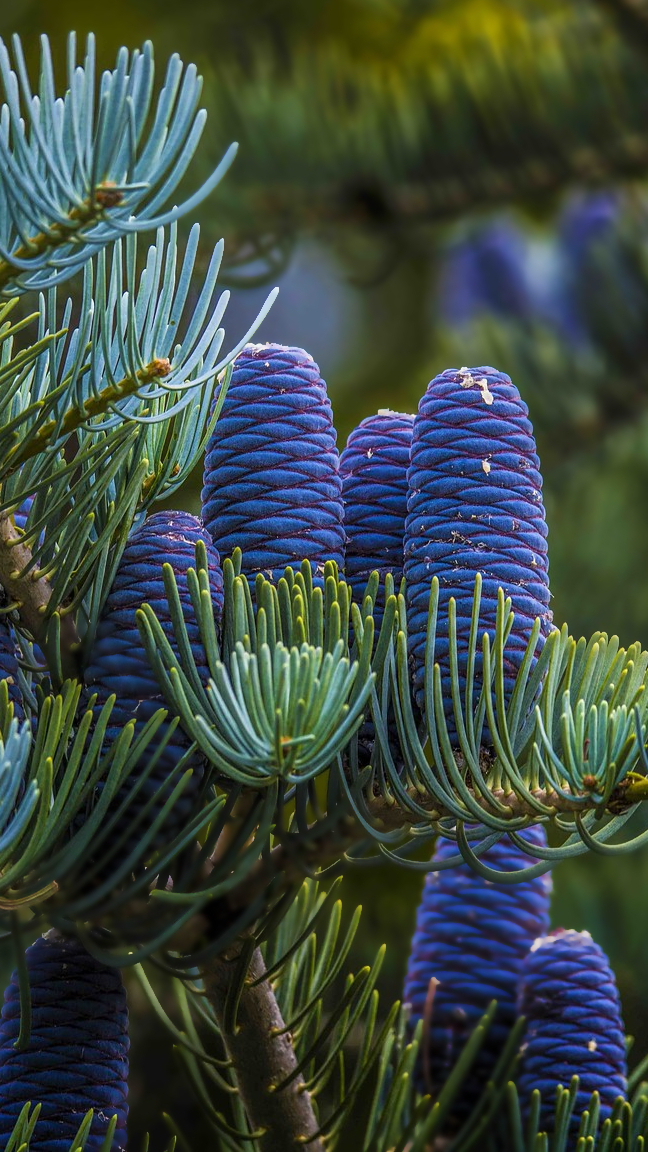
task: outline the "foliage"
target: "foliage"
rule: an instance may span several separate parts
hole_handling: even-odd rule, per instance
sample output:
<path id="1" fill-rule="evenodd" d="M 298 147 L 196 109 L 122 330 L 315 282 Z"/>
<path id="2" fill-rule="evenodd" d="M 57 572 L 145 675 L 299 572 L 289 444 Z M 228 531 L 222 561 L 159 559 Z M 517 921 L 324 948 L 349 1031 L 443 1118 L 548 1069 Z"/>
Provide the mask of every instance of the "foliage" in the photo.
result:
<path id="1" fill-rule="evenodd" d="M 174 223 L 216 185 L 232 157 L 230 152 L 198 192 L 173 209 L 165 207 L 190 161 L 202 127 L 196 74 L 173 59 L 154 112 L 152 50 L 121 54 L 95 90 L 92 41 L 81 68 L 70 40 L 67 95 L 55 97 L 49 51 L 44 44 L 38 99 L 29 90 L 20 46 L 0 57 L 5 106 L 1 123 L 0 286 L 5 296 L 0 334 L 0 581 L 7 595 L 2 612 L 22 644 L 27 718 L 19 725 L 5 686 L 0 692 L 0 771 L 7 784 L 0 809 L 0 915 L 21 956 L 23 936 L 51 925 L 79 937 L 93 957 L 125 968 L 149 963 L 173 979 L 183 1028 L 168 1020 L 192 1083 L 225 1148 L 268 1147 L 233 1088 L 242 1076 L 216 1046 L 233 1042 L 240 1005 L 255 991 L 277 1003 L 294 1064 L 275 1092 L 324 1102 L 311 1142 L 338 1139 L 364 1089 L 372 1088 L 364 1148 L 423 1149 L 438 1132 L 493 1016 L 489 1008 L 436 1101 L 416 1099 L 411 1080 L 417 1044 L 398 1005 L 379 1022 L 376 986 L 381 958 L 339 984 L 358 920 L 340 937 L 341 909 L 316 883 L 350 860 L 385 859 L 423 871 L 431 866 L 419 856 L 438 835 L 457 844 L 445 866 L 465 860 L 489 879 L 515 883 L 589 849 L 613 855 L 644 843 L 646 832 L 625 841 L 616 838 L 647 793 L 646 708 L 647 654 L 598 633 L 588 641 L 554 631 L 533 666 L 539 623 L 534 628 L 509 700 L 504 690 L 505 660 L 513 623 L 511 604 L 500 591 L 494 635 L 480 629 L 480 579 L 473 601 L 465 692 L 459 678 L 454 600 L 447 611 L 452 710 L 459 748 L 454 754 L 443 704 L 437 645 L 438 583 L 431 587 L 422 722 L 412 702 L 405 593 L 386 576 L 377 628 L 378 574 L 358 603 L 331 562 L 317 586 L 308 563 L 272 582 L 258 575 L 252 592 L 235 556 L 225 563 L 225 603 L 221 631 L 212 610 L 202 548 L 186 580 L 211 676 L 206 688 L 197 672 L 172 567 L 163 570 L 178 656 L 149 604 L 137 613 L 141 639 L 168 703 L 138 731 L 132 722 L 107 746 L 112 699 L 95 714 L 78 681 L 129 532 L 154 503 L 169 496 L 187 476 L 217 426 L 232 361 L 251 333 L 222 355 L 224 298 L 214 297 L 221 252 L 217 247 L 200 288 L 191 287 L 199 234 L 193 229 L 180 262 Z M 513 1149 L 547 1147 L 533 1129 L 523 1137 L 511 1078 L 519 1035 L 514 1031 L 467 1131 L 453 1138 L 457 1152 L 501 1124 Z M 536 863 L 515 873 L 493 873 L 479 858 L 498 838 L 539 822 L 550 826 L 552 845 L 532 849 Z M 641 1148 L 648 1109 L 642 1094 L 633 1111 L 624 1103 L 594 1143 L 596 1101 L 581 1123 L 586 1149 Z M 174 770 L 173 789 L 160 812 L 136 803 L 138 791 L 177 724 L 193 743 Z M 186 782 L 187 757 L 197 748 L 210 766 L 180 833 L 160 839 Z M 83 278 L 79 308 L 57 301 L 58 286 L 79 271 Z M 565 1146 L 569 1108 L 575 1088 L 560 1096 L 554 1152 Z M 358 730 L 370 718 L 376 737 L 369 764 L 358 757 Z M 28 1146 L 36 1115 L 26 1109 L 12 1138 L 14 1150 Z M 229 990 L 223 1005 L 209 995 L 210 979 L 226 965 Z M 136 233 L 156 227 L 156 241 L 141 260 Z M 37 310 L 24 315 L 14 302 L 38 290 Z M 158 1015 L 168 1016 L 140 966 L 141 979 Z M 33 495 L 23 532 L 13 515 Z M 28 1029 L 28 987 L 18 963 Z M 361 1028 L 363 1037 L 351 1059 L 347 1048 Z M 221 1090 L 231 1099 L 231 1114 L 217 1103 Z M 259 954 L 265 971 L 246 979 Z"/>

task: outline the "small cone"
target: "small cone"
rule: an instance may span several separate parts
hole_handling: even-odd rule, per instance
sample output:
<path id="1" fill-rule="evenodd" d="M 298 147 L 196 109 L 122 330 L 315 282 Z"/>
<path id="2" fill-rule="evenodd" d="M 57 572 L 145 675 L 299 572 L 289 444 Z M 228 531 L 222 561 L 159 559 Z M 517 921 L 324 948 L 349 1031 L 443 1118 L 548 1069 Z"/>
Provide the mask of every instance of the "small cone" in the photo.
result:
<path id="1" fill-rule="evenodd" d="M 14 705 L 14 716 L 20 720 L 24 719 L 24 710 L 18 675 L 18 652 L 13 632 L 6 615 L 0 615 L 0 680 L 4 680 L 7 686 L 9 701 Z"/>
<path id="2" fill-rule="evenodd" d="M 381 578 L 381 591 L 374 616 L 379 627 L 383 604 L 382 587 L 386 572 L 392 573 L 397 591 L 403 574 L 403 544 L 407 506 L 407 477 L 414 416 L 384 410 L 365 419 L 351 432 L 340 460 L 346 541 L 345 574 L 352 587 L 355 599 L 361 604 L 366 584 L 373 571 L 378 571 Z"/>
<path id="3" fill-rule="evenodd" d="M 418 1080 L 420 1089 L 437 1096 L 475 1026 L 494 998 L 498 1003 L 496 1015 L 455 1108 L 454 1123 L 468 1116 L 494 1067 L 516 1017 L 516 986 L 525 956 L 537 935 L 548 930 L 551 881 L 548 875 L 513 884 L 498 884 L 485 880 L 465 864 L 427 874 L 410 953 L 403 999 L 412 1006 L 412 1025 L 424 1018 L 423 1049 L 419 1057 Z M 505 836 L 481 856 L 486 864 L 499 871 L 515 871 L 538 861 L 524 853 Z M 532 826 L 521 834 L 531 845 L 546 846 L 546 837 L 543 826 Z M 458 853 L 455 843 L 444 840 L 437 845 L 433 860 L 441 862 Z"/>
<path id="4" fill-rule="evenodd" d="M 511 597 L 516 620 L 505 650 L 505 691 L 511 692 L 536 617 L 540 617 L 543 636 L 550 628 L 547 533 L 542 496 L 542 476 L 527 407 L 508 376 L 489 367 L 448 369 L 433 379 L 419 405 L 413 431 L 405 541 L 405 575 L 407 582 L 408 627 L 417 703 L 423 708 L 426 635 L 431 581 L 438 576 L 440 593 L 435 660 L 440 663 L 445 707 L 451 738 L 455 736 L 451 697 L 447 631 L 449 598 L 456 599 L 460 689 L 465 690 L 465 672 L 476 574 L 483 574 L 480 632 L 494 633 L 499 586 Z M 478 645 L 476 671 L 479 688 L 482 644 Z"/>
<path id="5" fill-rule="evenodd" d="M 298 570 L 303 559 L 311 560 L 315 577 L 321 576 L 327 559 L 343 567 L 344 535 L 339 458 L 330 402 L 317 365 L 305 350 L 269 344 L 247 346 L 238 358 L 222 411 L 206 450 L 201 515 L 222 557 L 230 557 L 237 546 L 243 551 L 243 571 L 249 578 L 260 572 L 270 579 L 278 579 L 288 564 Z"/>
<path id="6" fill-rule="evenodd" d="M 123 553 L 114 583 L 106 602 L 85 674 L 86 695 L 97 692 L 96 714 L 112 693 L 117 694 L 107 731 L 107 742 L 113 742 L 129 720 L 137 719 L 136 733 L 155 712 L 167 704 L 141 642 L 136 621 L 136 611 L 147 602 L 154 610 L 172 647 L 177 651 L 164 586 L 162 568 L 166 561 L 173 566 L 190 642 L 199 673 L 204 683 L 208 681 L 209 672 L 187 585 L 187 570 L 195 565 L 195 545 L 201 539 L 206 545 L 215 617 L 220 618 L 223 602 L 223 583 L 218 553 L 198 519 L 187 512 L 154 513 L 131 536 Z M 148 816 L 151 821 L 171 792 L 164 783 L 191 743 L 188 737 L 179 726 L 128 811 L 132 817 L 151 796 L 156 796 L 155 810 Z M 164 839 L 169 840 L 186 819 L 203 774 L 203 761 L 197 753 L 190 764 L 194 774 L 176 804 L 172 817 L 164 825 Z M 148 750 L 148 755 L 153 756 L 156 745 L 155 740 Z"/>
<path id="7" fill-rule="evenodd" d="M 129 1046 L 126 994 L 119 971 L 97 962 L 77 940 L 68 940 L 50 932 L 26 950 L 32 1005 L 32 1024 L 29 1045 L 22 1051 L 13 1047 L 20 1030 L 20 1008 L 18 980 L 15 971 L 5 994 L 0 1021 L 0 1145 L 4 1148 L 25 1103 L 43 1105 L 30 1146 L 34 1152 L 67 1152 L 88 1109 L 94 1109 L 91 1131 L 85 1146 L 86 1152 L 99 1152 L 113 1114 L 118 1118 L 110 1152 L 126 1152 L 128 1054 Z"/>
<path id="8" fill-rule="evenodd" d="M 627 1093 L 627 1073 L 624 1032 L 619 994 L 608 959 L 589 933 L 570 930 L 540 937 L 535 941 L 521 969 L 518 997 L 518 1010 L 527 1020 L 518 1090 L 523 1112 L 528 1112 L 529 1098 L 535 1088 L 542 1094 L 540 1129 L 552 1131 L 557 1085 L 569 1088 L 572 1077 L 577 1074 L 581 1079 L 571 1123 L 577 1130 L 580 1114 L 589 1106 L 591 1094 L 596 1090 L 600 1095 L 602 1120 L 609 1116 L 616 1098 Z"/>

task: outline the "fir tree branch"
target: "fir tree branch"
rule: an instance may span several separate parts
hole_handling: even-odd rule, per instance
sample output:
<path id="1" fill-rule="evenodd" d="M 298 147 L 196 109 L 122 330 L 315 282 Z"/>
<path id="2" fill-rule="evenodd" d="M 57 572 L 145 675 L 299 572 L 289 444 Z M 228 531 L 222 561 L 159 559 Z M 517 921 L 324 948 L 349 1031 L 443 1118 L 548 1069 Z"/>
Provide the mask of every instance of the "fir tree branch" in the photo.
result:
<path id="1" fill-rule="evenodd" d="M 643 21 L 647 0 L 598 0 L 598 6 L 628 16 L 620 35 L 592 4 L 554 6 L 552 15 L 541 4 L 512 12 L 509 5 L 491 4 L 469 16 L 465 5 L 422 5 L 405 35 L 391 34 L 390 53 L 358 55 L 344 28 L 333 41 L 291 45 L 290 81 L 284 84 L 270 72 L 261 48 L 244 76 L 236 64 L 218 75 L 212 99 L 255 158 L 252 167 L 238 169 L 229 188 L 232 231 L 243 240 L 234 258 L 242 267 L 247 250 L 252 273 L 253 246 L 269 235 L 279 237 L 284 248 L 303 226 L 368 227 L 403 249 L 403 228 L 449 219 L 532 195 L 550 206 L 555 195 L 575 180 L 586 183 L 645 174 L 647 158 L 641 48 L 648 27 Z M 397 6 L 388 6 L 378 19 L 382 35 Z M 340 232 L 340 250 L 353 259 L 346 232 Z M 434 51 L 433 43 L 447 45 L 450 36 L 457 51 Z M 261 256 L 270 272 L 273 256 Z M 335 95 L 343 91 L 354 95 L 344 101 Z"/>
<path id="2" fill-rule="evenodd" d="M 476 161 L 468 182 L 458 173 L 452 176 L 433 174 L 426 180 L 395 181 L 384 194 L 382 190 L 374 196 L 386 221 L 385 230 L 434 223 L 448 223 L 475 210 L 496 209 L 529 196 L 549 199 L 575 182 L 596 186 L 605 181 L 641 179 L 648 168 L 648 136 L 643 132 L 626 131 L 610 141 L 592 140 L 554 154 L 548 153 L 536 158 L 524 157 L 500 158 L 497 165 Z M 272 198 L 254 188 L 246 191 L 250 218 L 264 220 L 266 229 L 279 231 L 280 219 L 290 221 L 291 236 L 315 219 L 329 227 L 348 227 L 362 223 L 363 187 L 343 193 L 333 183 L 322 181 L 305 195 L 298 183 L 277 184 Z M 275 273 L 271 268 L 263 283 Z M 648 37 L 648 24 L 643 35 Z"/>
<path id="3" fill-rule="evenodd" d="M 309 1140 L 309 1134 L 317 1131 L 318 1125 L 309 1093 L 305 1088 L 303 1077 L 299 1075 L 283 1088 L 282 1083 L 295 1071 L 297 1058 L 270 983 L 262 978 L 265 972 L 264 960 L 258 948 L 254 950 L 240 995 L 237 1014 L 231 1012 L 232 1001 L 236 996 L 236 983 L 240 973 L 241 946 L 239 945 L 211 961 L 202 974 L 208 998 L 214 1010 L 228 1056 L 236 1075 L 239 1092 L 253 1130 L 263 1132 L 258 1141 L 260 1152 L 294 1152 L 305 1148 L 312 1152 L 324 1152 L 324 1142 L 318 1138 Z"/>
<path id="4" fill-rule="evenodd" d="M 351 816 L 346 814 L 333 829 L 329 825 L 319 833 L 317 824 L 312 825 L 312 835 L 288 835 L 251 869 L 242 881 L 225 898 L 230 912 L 240 912 L 265 890 L 276 876 L 281 875 L 285 888 L 298 884 L 315 869 L 321 869 L 342 858 L 344 853 L 368 837 L 366 828 Z M 367 813 L 384 830 L 394 830 L 407 827 L 414 822 L 414 814 L 398 804 L 382 796 L 377 796 L 367 804 Z M 648 781 L 633 774 L 616 788 L 607 806 L 609 811 L 616 814 L 627 810 L 630 806 L 647 798 Z M 557 813 L 593 810 L 598 806 L 594 798 L 586 803 L 576 797 L 570 801 L 549 790 L 537 789 L 531 793 L 536 801 Z M 505 793 L 500 789 L 493 792 L 494 797 L 509 806 L 511 818 L 526 816 L 537 819 L 538 811 L 512 793 Z M 422 796 L 410 790 L 412 799 L 428 812 L 430 818 L 439 819 L 453 814 L 434 808 L 434 798 Z M 485 811 L 495 812 L 481 795 L 471 793 Z"/>
<path id="5" fill-rule="evenodd" d="M 511 791 L 506 792 L 500 788 L 491 790 L 487 797 L 470 788 L 469 794 L 486 814 L 498 815 L 496 802 L 506 805 L 508 818 L 527 817 L 538 820 L 538 809 L 525 799 Z M 569 798 L 550 789 L 540 788 L 529 790 L 535 801 L 546 808 L 553 809 L 554 813 L 587 812 L 600 807 L 600 800 L 597 796 L 577 795 Z M 398 829 L 415 822 L 415 814 L 388 797 L 380 795 L 373 798 L 367 805 L 367 810 L 371 817 L 385 829 Z M 644 796 L 637 793 L 634 798 L 627 794 L 633 786 L 636 793 L 638 788 L 627 779 L 618 784 L 606 807 L 613 812 L 624 811 Z M 437 803 L 432 795 L 422 795 L 410 787 L 408 794 L 411 800 L 426 811 L 429 819 L 435 820 L 455 815 Z"/>
<path id="6" fill-rule="evenodd" d="M 371 839 L 367 826 L 348 811 L 339 812 L 337 820 L 332 814 L 297 832 L 283 832 L 269 852 L 260 857 L 228 893 L 212 900 L 186 922 L 169 943 L 172 950 L 185 955 L 215 939 L 222 929 L 272 889 L 273 899 L 301 885 L 304 878 L 341 863 L 348 852 Z M 377 795 L 366 801 L 365 815 L 380 832 L 405 831 L 416 824 L 416 813 L 388 797 Z M 631 772 L 613 791 L 606 805 L 606 812 L 613 816 L 625 813 L 634 805 L 648 798 L 648 778 Z M 590 812 L 601 806 L 594 796 L 566 798 L 549 789 L 532 789 L 529 795 L 546 810 L 546 815 Z M 539 819 L 538 808 L 513 793 L 494 788 L 492 798 L 508 805 L 510 820 L 526 816 L 534 824 Z M 456 817 L 456 813 L 434 806 L 434 798 L 408 789 L 411 801 L 427 813 L 427 822 Z M 246 808 L 246 795 L 238 800 L 239 810 L 228 825 L 212 857 L 212 866 L 221 860 Z M 488 814 L 503 816 L 483 796 L 470 788 L 470 794 Z M 205 871 L 204 880 L 209 882 L 209 871 Z M 466 824 L 473 818 L 467 813 Z"/>
<path id="7" fill-rule="evenodd" d="M 47 627 L 48 607 L 52 593 L 51 579 L 32 566 L 32 551 L 16 528 L 10 516 L 0 516 L 0 582 L 10 601 L 16 608 L 25 627 L 36 642 L 42 642 Z M 141 386 L 168 375 L 172 367 L 167 358 L 153 360 L 135 374 L 106 386 L 98 394 L 87 399 L 83 409 L 71 408 L 61 421 L 51 420 L 44 424 L 35 435 L 26 438 L 8 454 L 6 477 L 16 472 L 28 460 L 42 453 L 55 441 L 64 440 L 71 435 L 87 420 L 106 411 L 110 404 L 136 392 Z M 64 677 L 78 677 L 80 642 L 72 613 L 62 612 L 60 621 L 61 663 Z"/>
<path id="8" fill-rule="evenodd" d="M 151 361 L 131 377 L 127 377 L 106 386 L 95 396 L 89 397 L 85 402 L 83 410 L 72 408 L 67 412 L 61 422 L 51 420 L 44 424 L 34 436 L 29 437 L 9 453 L 7 470 L 5 476 L 13 475 L 25 462 L 45 451 L 55 435 L 57 440 L 66 438 L 88 420 L 106 412 L 110 405 L 126 398 L 134 393 L 142 386 L 169 375 L 171 368 L 169 360 L 165 358 Z"/>
<path id="9" fill-rule="evenodd" d="M 5 259 L 0 260 L 0 294 L 7 286 L 16 274 L 20 262 L 44 255 L 51 249 L 70 242 L 85 226 L 99 220 L 105 210 L 119 205 L 123 199 L 123 193 L 108 182 L 98 186 L 86 201 L 69 212 L 66 223 L 58 222 L 28 239 L 10 254 L 17 260 Z"/>

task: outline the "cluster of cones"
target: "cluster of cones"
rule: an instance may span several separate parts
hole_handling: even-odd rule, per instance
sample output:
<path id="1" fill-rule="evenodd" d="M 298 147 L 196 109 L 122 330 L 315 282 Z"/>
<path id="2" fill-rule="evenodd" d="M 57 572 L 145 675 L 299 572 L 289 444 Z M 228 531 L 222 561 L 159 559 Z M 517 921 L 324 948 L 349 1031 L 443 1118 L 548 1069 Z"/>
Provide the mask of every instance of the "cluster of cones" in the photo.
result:
<path id="1" fill-rule="evenodd" d="M 171 645 L 176 646 L 161 571 L 165 562 L 173 568 L 198 673 L 206 683 L 208 671 L 186 579 L 199 539 L 206 545 L 214 616 L 219 623 L 223 604 L 222 558 L 241 548 L 244 574 L 252 579 L 260 572 L 272 580 L 308 558 L 316 581 L 328 560 L 335 560 L 360 599 L 372 571 L 406 578 L 414 693 L 421 706 L 430 581 L 436 575 L 440 583 L 438 658 L 448 687 L 447 642 L 443 640 L 449 597 L 456 598 L 459 655 L 467 649 L 476 572 L 483 575 L 482 628 L 494 629 L 499 586 L 513 599 L 516 625 L 508 647 L 507 686 L 511 686 L 537 616 L 544 635 L 551 626 L 546 531 L 538 457 L 526 407 L 508 376 L 487 367 L 444 371 L 429 384 L 416 416 L 383 410 L 361 422 L 338 454 L 331 406 L 317 365 L 303 349 L 251 344 L 239 355 L 221 414 L 206 452 L 201 519 L 186 512 L 157 512 L 135 528 L 126 544 L 84 673 L 86 701 L 96 694 L 96 710 L 114 693 L 117 697 L 106 736 L 110 742 L 130 719 L 140 728 L 165 701 L 140 641 L 134 613 L 145 602 L 153 606 Z M 499 1015 L 481 1059 L 485 1069 L 515 1011 L 514 985 L 522 973 L 520 999 L 529 1018 L 522 1090 L 566 1081 L 555 1055 L 555 1027 L 565 1039 L 573 1070 L 583 1075 L 582 1093 L 601 1087 L 597 1061 L 608 1059 L 614 1070 L 602 1099 L 623 1091 L 624 1060 L 616 1061 L 621 1026 L 616 995 L 606 963 L 594 944 L 578 934 L 548 937 L 545 881 L 495 888 L 461 868 L 430 875 L 419 914 L 406 989 L 415 1015 L 424 1015 L 432 977 L 438 980 L 421 1074 L 438 1087 L 455 1057 L 457 1045 L 493 995 L 500 1002 Z M 124 1016 L 121 1038 L 93 1032 L 92 1075 L 76 1059 L 60 1062 L 60 1049 L 77 1043 L 77 1016 L 91 1029 L 103 1012 L 87 1009 L 105 994 L 115 996 L 117 975 L 98 966 L 76 943 L 47 936 L 27 951 L 32 988 L 58 985 L 62 992 L 50 1002 L 34 996 L 34 1024 L 29 1049 L 14 1050 L 17 1004 L 14 982 L 7 993 L 0 1032 L 0 1133 L 8 1132 L 25 1100 L 48 1100 L 36 1146 L 59 1152 L 82 1111 L 96 1108 L 88 1150 L 99 1149 L 110 1113 L 119 1114 L 112 1149 L 124 1148 L 126 1036 Z M 138 795 L 138 804 L 160 808 L 169 795 L 168 776 L 190 745 L 187 735 L 177 728 Z M 570 1033 L 588 965 L 598 972 L 601 1012 L 588 1021 L 594 1047 L 583 1046 Z M 19 711 L 17 656 L 7 615 L 0 618 L 0 672 Z M 201 781 L 204 766 L 194 752 L 192 781 L 172 815 L 181 828 Z M 539 990 L 549 971 L 566 1004 L 559 1017 L 551 1014 L 562 1001 L 554 990 L 547 1011 Z M 72 978 L 69 956 L 91 975 Z M 512 854 L 504 841 L 492 851 Z M 51 1074 L 53 1054 L 60 1072 Z M 65 1021 L 57 1012 L 65 1002 Z"/>

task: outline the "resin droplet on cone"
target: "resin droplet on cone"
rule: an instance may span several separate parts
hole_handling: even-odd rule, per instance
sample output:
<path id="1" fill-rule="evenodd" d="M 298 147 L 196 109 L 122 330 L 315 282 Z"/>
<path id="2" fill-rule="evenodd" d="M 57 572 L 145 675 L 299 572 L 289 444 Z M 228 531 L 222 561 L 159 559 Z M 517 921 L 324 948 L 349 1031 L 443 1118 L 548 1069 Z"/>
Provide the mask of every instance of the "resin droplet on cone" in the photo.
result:
<path id="1" fill-rule="evenodd" d="M 129 1039 L 126 994 L 119 971 L 97 962 L 77 940 L 66 940 L 54 933 L 48 933 L 25 951 L 32 1001 L 32 1024 L 29 1045 L 19 1052 L 14 1046 L 20 1030 L 20 1005 L 18 979 L 15 971 L 5 994 L 0 1021 L 0 1140 L 4 1148 L 24 1104 L 43 1105 L 30 1148 L 39 1152 L 67 1152 L 88 1109 L 95 1110 L 85 1152 L 100 1152 L 110 1120 L 116 1114 L 117 1122 L 110 1152 L 124 1152 L 126 1144 Z"/>
<path id="2" fill-rule="evenodd" d="M 455 736 L 450 690 L 447 626 L 449 598 L 455 597 L 457 609 L 457 635 L 461 688 L 465 688 L 465 669 L 476 573 L 483 574 L 480 632 L 494 632 L 499 587 L 512 597 L 515 622 L 505 650 L 505 689 L 510 693 L 536 617 L 540 617 L 543 634 L 550 629 L 547 536 L 539 461 L 527 408 L 509 377 L 490 367 L 446 370 L 433 379 L 419 405 L 413 429 L 405 542 L 409 642 L 414 668 L 414 685 L 418 704 L 422 707 L 426 635 L 431 580 L 438 576 L 440 593 L 435 659 L 441 666 L 445 706 L 451 737 Z M 481 643 L 477 663 L 477 678 L 481 667 Z"/>
<path id="3" fill-rule="evenodd" d="M 464 1119 L 472 1109 L 494 1067 L 516 1017 L 516 988 L 523 961 L 533 941 L 548 929 L 551 881 L 548 875 L 513 884 L 498 884 L 486 880 L 465 864 L 427 874 L 408 962 L 403 1001 L 412 1007 L 412 1024 L 427 1019 L 417 1073 L 418 1087 L 437 1096 L 470 1035 L 493 998 L 498 1002 L 497 1013 L 453 1111 L 455 1121 Z M 505 837 L 481 856 L 486 865 L 499 871 L 517 871 L 538 861 L 520 850 Z M 533 826 L 520 833 L 531 845 L 546 846 L 546 837 L 543 826 Z M 439 863 L 457 854 L 457 845 L 446 840 L 439 842 L 432 860 Z M 435 989 L 430 988 L 431 979 L 439 981 Z"/>
<path id="4" fill-rule="evenodd" d="M 169 511 L 153 514 L 128 540 L 112 588 L 105 604 L 85 675 L 86 693 L 98 692 L 96 713 L 112 693 L 117 694 L 107 731 L 107 742 L 114 741 L 130 719 L 137 720 L 136 734 L 157 710 L 167 704 L 141 642 L 136 621 L 136 612 L 145 601 L 154 609 L 170 644 L 177 651 L 164 585 L 162 567 L 168 562 L 174 571 L 189 640 L 201 679 L 206 684 L 209 675 L 206 658 L 187 585 L 187 570 L 195 566 L 195 545 L 200 540 L 206 544 L 213 606 L 216 617 L 220 619 L 223 603 L 223 583 L 218 554 L 200 521 L 189 513 Z M 155 807 L 148 817 L 149 824 L 173 790 L 164 783 L 191 743 L 179 726 L 129 809 L 130 819 L 154 795 Z M 203 760 L 196 754 L 192 760 L 193 777 L 183 792 L 163 830 L 167 841 L 185 821 L 203 772 Z M 156 747 L 155 740 L 146 753 L 150 758 Z"/>
<path id="5" fill-rule="evenodd" d="M 222 411 L 206 450 L 201 515 L 222 557 L 229 557 L 237 546 L 243 553 L 243 572 L 250 577 L 258 573 L 277 579 L 288 565 L 298 569 L 303 559 L 310 559 L 315 574 L 322 574 L 325 562 L 331 559 L 343 568 L 344 536 L 339 458 L 330 402 L 316 362 L 303 349 L 269 345 L 248 345 L 238 357 Z"/>
<path id="6" fill-rule="evenodd" d="M 403 575 L 403 545 L 407 507 L 407 480 L 414 415 L 383 410 L 365 419 L 351 433 L 340 459 L 346 540 L 345 557 L 345 575 L 353 590 L 355 599 L 360 603 L 368 580 L 374 570 L 381 576 L 381 586 L 375 616 L 378 626 L 382 614 L 383 596 L 382 587 L 386 573 L 392 573 L 397 592 Z"/>
<path id="7" fill-rule="evenodd" d="M 616 1098 L 625 1095 L 627 1087 L 625 1038 L 619 994 L 607 957 L 587 932 L 568 930 L 542 937 L 534 942 L 521 970 L 518 997 L 518 1010 L 527 1020 L 518 1085 L 518 1093 L 524 1114 L 528 1112 L 530 1094 L 537 1088 L 542 1094 L 540 1129 L 551 1131 L 553 1127 L 557 1085 L 569 1088 L 572 1077 L 578 1074 L 580 1082 L 571 1124 L 577 1129 L 579 1116 L 589 1105 L 591 1094 L 596 1090 L 601 1096 L 601 1121 L 609 1116 Z"/>

